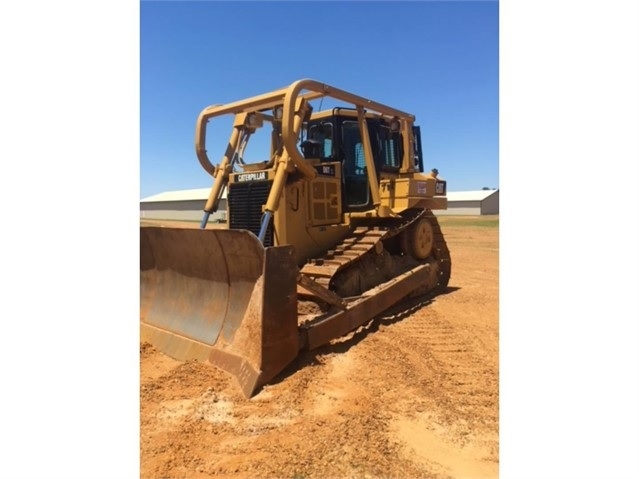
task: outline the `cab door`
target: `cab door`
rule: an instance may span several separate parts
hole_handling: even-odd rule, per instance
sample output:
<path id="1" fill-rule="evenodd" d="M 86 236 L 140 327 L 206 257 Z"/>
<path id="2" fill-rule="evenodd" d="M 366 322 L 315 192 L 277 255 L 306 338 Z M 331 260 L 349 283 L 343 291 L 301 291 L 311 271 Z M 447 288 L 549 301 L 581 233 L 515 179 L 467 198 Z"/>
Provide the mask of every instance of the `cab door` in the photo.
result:
<path id="1" fill-rule="evenodd" d="M 340 124 L 340 151 L 343 167 L 343 185 L 344 211 L 363 211 L 371 208 L 371 197 L 363 147 L 360 133 L 358 123 L 355 119 L 344 119 Z"/>

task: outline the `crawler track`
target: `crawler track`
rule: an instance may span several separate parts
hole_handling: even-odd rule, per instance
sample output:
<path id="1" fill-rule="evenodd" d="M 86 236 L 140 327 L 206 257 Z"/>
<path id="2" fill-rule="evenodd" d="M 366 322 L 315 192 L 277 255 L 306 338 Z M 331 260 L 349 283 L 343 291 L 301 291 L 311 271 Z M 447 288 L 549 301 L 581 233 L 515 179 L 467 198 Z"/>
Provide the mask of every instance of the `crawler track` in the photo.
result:
<path id="1" fill-rule="evenodd" d="M 375 226 L 366 224 L 366 220 L 361 220 L 350 235 L 349 235 L 333 249 L 328 251 L 324 256 L 312 259 L 301 269 L 301 273 L 309 277 L 318 283 L 329 289 L 334 290 L 335 280 L 342 274 L 359 263 L 366 255 L 380 253 L 384 248 L 392 252 L 392 256 L 396 258 L 402 255 L 390 243 L 392 239 L 403 232 L 413 223 L 422 217 L 428 219 L 432 226 L 434 235 L 434 242 L 432 254 L 425 262 L 436 260 L 439 264 L 439 280 L 435 288 L 429 292 L 437 293 L 446 289 L 451 273 L 451 260 L 449 251 L 437 219 L 430 210 L 412 209 L 402 214 L 402 218 L 389 218 L 379 225 L 379 219 Z M 389 270 L 386 274 L 393 276 Z"/>

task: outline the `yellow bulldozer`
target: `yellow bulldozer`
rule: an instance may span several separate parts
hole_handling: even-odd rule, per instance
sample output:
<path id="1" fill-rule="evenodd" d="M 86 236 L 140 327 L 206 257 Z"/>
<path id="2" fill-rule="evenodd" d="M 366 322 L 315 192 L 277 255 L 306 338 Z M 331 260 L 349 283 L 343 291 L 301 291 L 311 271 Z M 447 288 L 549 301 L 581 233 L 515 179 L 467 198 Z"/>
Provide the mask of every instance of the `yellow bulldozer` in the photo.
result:
<path id="1" fill-rule="evenodd" d="M 141 338 L 173 358 L 205 360 L 235 376 L 247 398 L 285 369 L 302 350 L 316 348 L 354 330 L 411 294 L 435 294 L 446 289 L 451 271 L 451 257 L 433 210 L 447 209 L 446 184 L 434 169 L 424 174 L 420 130 L 413 115 L 317 81 L 305 79 L 275 91 L 228 104 L 205 107 L 196 121 L 195 152 L 202 166 L 214 179 L 199 229 L 158 226 L 140 226 L 141 312 Z M 206 147 L 207 128 L 210 120 L 227 115 L 232 116 L 232 131 L 219 165 L 211 164 Z M 245 152 L 250 138 L 258 129 L 270 127 L 270 148 L 258 163 L 246 161 Z M 206 229 L 209 215 L 217 211 L 226 192 L 227 227 Z M 310 102 L 327 98 L 341 106 L 315 112 Z"/>

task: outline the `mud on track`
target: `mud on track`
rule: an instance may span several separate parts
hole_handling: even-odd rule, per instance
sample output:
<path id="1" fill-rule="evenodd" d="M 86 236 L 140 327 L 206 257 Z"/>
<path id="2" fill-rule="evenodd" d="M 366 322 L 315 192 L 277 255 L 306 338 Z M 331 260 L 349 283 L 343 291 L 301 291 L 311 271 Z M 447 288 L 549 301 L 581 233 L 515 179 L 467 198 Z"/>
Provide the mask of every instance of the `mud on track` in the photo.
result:
<path id="1" fill-rule="evenodd" d="M 448 293 L 427 301 L 422 299 L 402 304 L 348 336 L 314 352 L 307 352 L 252 399 L 246 401 L 230 375 L 197 362 L 180 363 L 160 353 L 148 344 L 140 345 L 141 423 L 140 464 L 142 478 L 251 478 L 262 477 L 295 478 L 358 477 L 498 478 L 498 227 L 476 226 L 477 220 L 440 219 L 452 256 L 453 270 Z"/>

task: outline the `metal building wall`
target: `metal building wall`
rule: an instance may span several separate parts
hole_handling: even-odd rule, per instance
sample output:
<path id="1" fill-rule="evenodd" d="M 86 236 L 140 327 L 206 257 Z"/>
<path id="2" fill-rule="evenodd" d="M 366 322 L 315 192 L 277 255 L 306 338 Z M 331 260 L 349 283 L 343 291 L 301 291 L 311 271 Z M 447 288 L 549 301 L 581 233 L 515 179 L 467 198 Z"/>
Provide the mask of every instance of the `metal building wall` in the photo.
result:
<path id="1" fill-rule="evenodd" d="M 499 214 L 499 190 L 496 190 L 493 194 L 484 199 L 481 204 L 481 214 L 488 215 Z"/>
<path id="2" fill-rule="evenodd" d="M 457 215 L 463 215 L 472 216 L 481 215 L 481 201 L 449 201 L 447 210 L 437 210 L 433 211 L 436 216 Z"/>
<path id="3" fill-rule="evenodd" d="M 190 200 L 186 201 L 167 201 L 145 202 L 140 202 L 140 219 L 180 220 L 187 221 L 201 221 L 203 216 L 203 210 L 205 202 L 201 200 Z M 209 217 L 209 222 L 222 221 L 226 221 L 226 199 L 221 199 L 218 211 L 213 214 Z"/>

